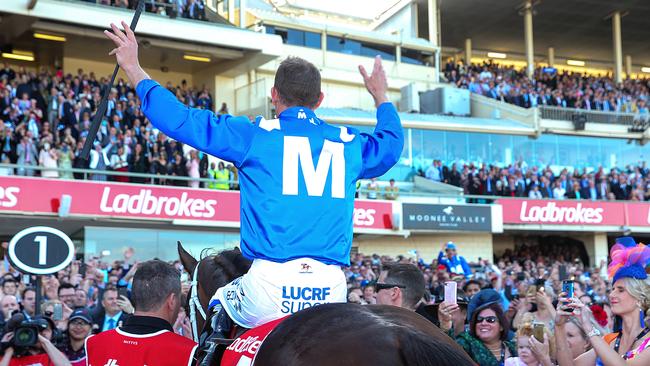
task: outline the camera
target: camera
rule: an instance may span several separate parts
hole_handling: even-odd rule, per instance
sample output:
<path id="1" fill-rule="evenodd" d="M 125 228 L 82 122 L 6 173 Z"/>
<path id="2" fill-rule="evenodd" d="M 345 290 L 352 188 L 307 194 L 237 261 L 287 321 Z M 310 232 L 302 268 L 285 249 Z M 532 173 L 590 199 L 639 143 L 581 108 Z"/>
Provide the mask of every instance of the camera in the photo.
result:
<path id="1" fill-rule="evenodd" d="M 35 319 L 31 320 L 24 320 L 15 328 L 14 332 L 14 336 L 11 342 L 13 346 L 18 348 L 25 347 L 30 347 L 35 346 L 38 342 L 38 336 L 41 331 L 48 328 L 48 324 L 47 320 L 43 319 Z"/>
<path id="2" fill-rule="evenodd" d="M 39 341 L 39 336 L 40 332 L 48 328 L 49 324 L 46 318 L 25 319 L 24 314 L 17 312 L 6 322 L 6 331 L 14 333 L 13 337 L 7 342 L 1 345 L 2 351 L 9 347 L 13 347 L 16 356 L 28 355 L 29 349 L 35 346 Z"/>

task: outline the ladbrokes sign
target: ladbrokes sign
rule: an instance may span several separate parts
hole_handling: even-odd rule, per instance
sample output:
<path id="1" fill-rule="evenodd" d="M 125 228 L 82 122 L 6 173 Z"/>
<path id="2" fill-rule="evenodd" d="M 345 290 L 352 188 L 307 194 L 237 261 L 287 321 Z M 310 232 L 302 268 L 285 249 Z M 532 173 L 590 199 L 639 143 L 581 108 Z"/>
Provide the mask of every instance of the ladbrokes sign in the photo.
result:
<path id="1" fill-rule="evenodd" d="M 63 194 L 72 196 L 70 215 L 94 217 L 98 216 L 117 217 L 126 217 L 138 219 L 191 220 L 202 220 L 222 222 L 231 226 L 239 224 L 239 192 L 125 184 L 18 177 L 0 177 L 0 212 L 13 212 L 47 214 L 56 214 Z M 381 230 L 392 229 L 392 202 L 356 200 L 353 220 L 354 227 L 360 229 Z"/>
<path id="2" fill-rule="evenodd" d="M 577 200 L 537 200 L 515 199 L 503 199 L 496 202 L 503 206 L 504 224 L 535 224 L 558 225 L 607 225 L 620 226 L 625 225 L 625 216 L 626 204 L 621 202 L 612 202 Z"/>

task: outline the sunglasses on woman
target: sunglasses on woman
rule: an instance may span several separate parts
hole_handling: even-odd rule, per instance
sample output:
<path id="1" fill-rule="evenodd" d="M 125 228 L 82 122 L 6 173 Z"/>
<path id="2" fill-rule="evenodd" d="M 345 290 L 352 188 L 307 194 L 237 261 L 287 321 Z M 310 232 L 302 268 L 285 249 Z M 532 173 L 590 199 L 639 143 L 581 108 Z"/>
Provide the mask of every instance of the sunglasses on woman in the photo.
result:
<path id="1" fill-rule="evenodd" d="M 478 316 L 476 320 L 477 320 L 477 324 L 479 324 L 485 321 L 488 323 L 492 324 L 496 322 L 498 320 L 496 316 L 490 316 L 484 317 Z"/>

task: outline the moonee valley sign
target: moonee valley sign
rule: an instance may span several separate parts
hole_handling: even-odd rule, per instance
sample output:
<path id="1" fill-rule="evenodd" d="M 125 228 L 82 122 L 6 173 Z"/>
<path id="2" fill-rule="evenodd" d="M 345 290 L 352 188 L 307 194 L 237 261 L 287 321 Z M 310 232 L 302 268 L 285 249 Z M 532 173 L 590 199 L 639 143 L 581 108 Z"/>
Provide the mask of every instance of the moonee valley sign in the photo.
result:
<path id="1" fill-rule="evenodd" d="M 473 231 L 492 232 L 492 225 L 491 210 L 490 206 L 472 205 L 464 205 L 424 204 L 403 203 L 403 228 L 406 230 L 418 230 L 465 231 Z"/>

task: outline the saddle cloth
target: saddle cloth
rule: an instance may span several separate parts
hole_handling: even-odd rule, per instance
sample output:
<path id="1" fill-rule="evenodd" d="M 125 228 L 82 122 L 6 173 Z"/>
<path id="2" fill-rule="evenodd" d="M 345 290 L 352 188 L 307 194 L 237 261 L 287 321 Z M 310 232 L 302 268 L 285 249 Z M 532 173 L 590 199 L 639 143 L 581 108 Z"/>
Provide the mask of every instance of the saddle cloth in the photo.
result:
<path id="1" fill-rule="evenodd" d="M 248 330 L 235 340 L 225 351 L 222 358 L 221 366 L 248 366 L 252 365 L 254 359 L 264 340 L 281 322 L 285 320 L 288 316 L 272 321 L 255 328 Z"/>

